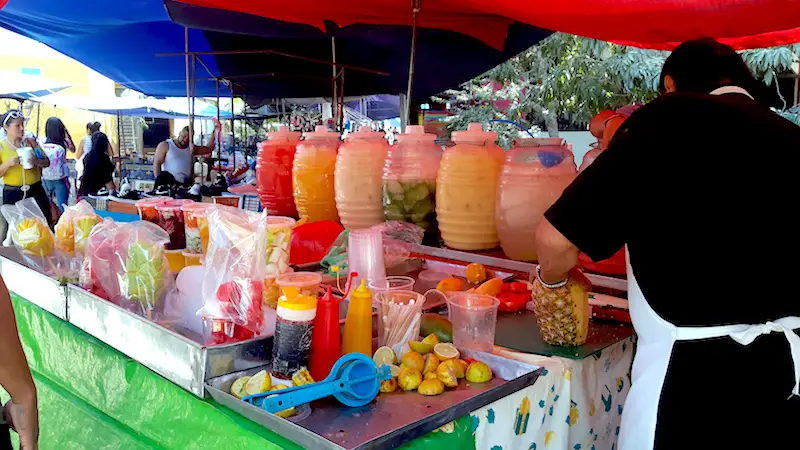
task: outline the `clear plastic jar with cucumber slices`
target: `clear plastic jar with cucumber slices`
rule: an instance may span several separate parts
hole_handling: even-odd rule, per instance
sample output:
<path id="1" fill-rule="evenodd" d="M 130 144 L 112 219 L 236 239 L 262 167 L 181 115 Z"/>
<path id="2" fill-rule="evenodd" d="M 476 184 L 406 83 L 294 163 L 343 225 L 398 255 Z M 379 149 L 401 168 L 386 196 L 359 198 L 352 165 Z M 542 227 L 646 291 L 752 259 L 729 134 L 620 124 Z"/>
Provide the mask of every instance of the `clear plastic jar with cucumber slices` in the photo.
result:
<path id="1" fill-rule="evenodd" d="M 436 178 L 442 154 L 442 148 L 434 143 L 436 135 L 425 133 L 423 126 L 408 126 L 406 133 L 397 136 L 398 143 L 390 149 L 383 173 L 383 208 L 386 220 L 399 220 L 413 223 L 427 230 L 435 223 L 435 206 Z"/>

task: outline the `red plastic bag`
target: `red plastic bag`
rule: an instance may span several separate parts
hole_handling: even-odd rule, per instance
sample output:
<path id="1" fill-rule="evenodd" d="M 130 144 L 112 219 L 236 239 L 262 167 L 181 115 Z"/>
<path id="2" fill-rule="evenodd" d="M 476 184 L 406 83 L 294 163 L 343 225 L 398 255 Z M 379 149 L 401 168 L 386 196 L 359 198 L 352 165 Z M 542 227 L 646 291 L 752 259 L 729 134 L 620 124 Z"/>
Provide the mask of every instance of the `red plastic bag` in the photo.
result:
<path id="1" fill-rule="evenodd" d="M 205 258 L 202 291 L 205 305 L 196 313 L 204 318 L 206 322 L 219 324 L 221 318 L 233 332 L 235 326 L 243 327 L 255 333 L 259 333 L 263 324 L 262 282 L 266 273 L 267 221 L 266 213 L 259 214 L 226 206 L 218 206 L 209 209 L 207 213 L 209 226 L 209 245 Z"/>
<path id="2" fill-rule="evenodd" d="M 291 242 L 290 263 L 294 265 L 298 265 L 312 263 L 317 263 L 323 259 L 339 235 L 344 229 L 339 223 L 331 221 L 318 221 L 297 226 L 293 230 Z"/>

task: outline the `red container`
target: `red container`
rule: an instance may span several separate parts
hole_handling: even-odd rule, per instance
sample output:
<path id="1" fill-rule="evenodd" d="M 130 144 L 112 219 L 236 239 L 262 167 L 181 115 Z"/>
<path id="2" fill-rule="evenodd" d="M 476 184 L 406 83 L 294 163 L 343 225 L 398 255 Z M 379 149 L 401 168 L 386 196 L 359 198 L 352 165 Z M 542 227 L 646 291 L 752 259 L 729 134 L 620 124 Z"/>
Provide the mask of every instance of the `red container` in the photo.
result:
<path id="1" fill-rule="evenodd" d="M 295 227 L 292 231 L 290 258 L 290 264 L 299 265 L 319 262 L 325 257 L 333 244 L 344 229 L 341 225 L 336 222 L 330 221 L 320 221 L 308 223 Z"/>
<path id="2" fill-rule="evenodd" d="M 267 133 L 267 139 L 259 144 L 256 166 L 257 189 L 261 204 L 270 215 L 297 217 L 293 194 L 292 177 L 293 163 L 297 145 L 300 141 L 300 132 L 290 132 L 288 126 L 281 126 L 277 132 Z"/>
<path id="3" fill-rule="evenodd" d="M 261 330 L 263 323 L 262 281 L 252 280 L 248 286 L 236 281 L 229 281 L 219 286 L 217 293 L 217 301 L 224 318 L 233 322 L 256 333 Z"/>
<path id="4" fill-rule="evenodd" d="M 329 286 L 326 293 L 317 303 L 317 309 L 312 336 L 309 364 L 309 370 L 314 380 L 323 380 L 328 376 L 333 366 L 341 355 L 341 340 L 339 318 L 339 299 L 332 295 L 331 287 Z"/>

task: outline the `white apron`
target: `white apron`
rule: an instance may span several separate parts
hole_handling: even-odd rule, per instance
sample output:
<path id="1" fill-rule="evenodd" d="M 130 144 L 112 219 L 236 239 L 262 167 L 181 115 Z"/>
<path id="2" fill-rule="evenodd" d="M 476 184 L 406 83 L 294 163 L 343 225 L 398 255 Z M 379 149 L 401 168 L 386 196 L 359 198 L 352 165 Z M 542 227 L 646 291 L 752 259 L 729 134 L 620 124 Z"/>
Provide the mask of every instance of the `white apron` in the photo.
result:
<path id="1" fill-rule="evenodd" d="M 800 337 L 791 330 L 800 328 L 800 317 L 793 316 L 762 324 L 750 325 L 745 324 L 709 327 L 676 327 L 659 316 L 649 305 L 640 288 L 632 271 L 628 253 L 627 260 L 628 294 L 631 319 L 638 337 L 637 351 L 633 362 L 631 387 L 624 405 L 618 450 L 648 450 L 653 448 L 656 428 L 658 406 L 672 351 L 675 341 L 698 340 L 728 336 L 742 345 L 748 345 L 761 335 L 776 332 L 783 332 L 790 345 L 790 350 L 794 365 L 795 386 L 791 394 L 800 396 Z"/>

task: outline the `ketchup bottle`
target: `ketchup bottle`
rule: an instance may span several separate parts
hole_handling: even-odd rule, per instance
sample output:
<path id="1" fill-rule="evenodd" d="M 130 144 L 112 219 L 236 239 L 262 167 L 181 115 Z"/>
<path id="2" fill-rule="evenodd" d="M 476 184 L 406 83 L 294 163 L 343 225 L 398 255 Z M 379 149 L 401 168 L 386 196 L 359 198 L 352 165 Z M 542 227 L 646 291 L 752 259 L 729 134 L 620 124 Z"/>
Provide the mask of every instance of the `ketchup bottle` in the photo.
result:
<path id="1" fill-rule="evenodd" d="M 332 295 L 331 287 L 329 286 L 326 293 L 318 302 L 312 337 L 309 366 L 309 370 L 313 379 L 319 381 L 325 379 L 329 374 L 333 366 L 341 354 L 341 347 L 339 317 L 339 299 Z"/>

